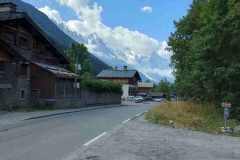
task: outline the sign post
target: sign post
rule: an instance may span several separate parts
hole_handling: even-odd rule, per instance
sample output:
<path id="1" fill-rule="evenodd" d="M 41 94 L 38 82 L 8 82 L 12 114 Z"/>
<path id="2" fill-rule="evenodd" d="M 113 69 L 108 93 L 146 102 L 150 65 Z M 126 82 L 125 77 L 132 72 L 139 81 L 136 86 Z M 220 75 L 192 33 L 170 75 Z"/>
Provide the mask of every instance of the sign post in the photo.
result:
<path id="1" fill-rule="evenodd" d="M 228 131 L 227 126 L 227 119 L 229 118 L 230 114 L 229 108 L 231 108 L 231 103 L 225 102 L 224 103 L 223 101 L 222 106 L 224 109 L 224 113 L 225 127 L 224 125 L 225 129 L 226 133 Z"/>

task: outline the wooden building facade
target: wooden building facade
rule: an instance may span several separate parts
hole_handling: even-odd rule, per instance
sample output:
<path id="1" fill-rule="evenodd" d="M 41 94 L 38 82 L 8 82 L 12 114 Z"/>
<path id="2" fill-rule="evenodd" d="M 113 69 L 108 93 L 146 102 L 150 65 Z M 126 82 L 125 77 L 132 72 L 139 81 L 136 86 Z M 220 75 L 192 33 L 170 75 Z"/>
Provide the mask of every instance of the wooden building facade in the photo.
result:
<path id="1" fill-rule="evenodd" d="M 61 64 L 68 64 L 69 60 L 66 56 L 56 45 L 41 29 L 26 13 L 16 11 L 17 6 L 10 2 L 2 2 L 0 5 L 0 69 L 0 108 L 9 108 L 14 105 L 25 106 L 32 107 L 39 101 L 50 101 L 54 103 L 56 101 L 73 100 L 75 96 L 75 90 L 74 85 L 75 75 L 77 78 L 79 84 L 80 77 L 60 67 Z M 78 87 L 77 92 L 77 97 L 80 98 L 80 90 Z"/>
<path id="2" fill-rule="evenodd" d="M 154 86 L 154 83 L 152 82 L 138 82 L 138 86 L 137 90 L 140 92 L 151 94 Z"/>
<path id="3" fill-rule="evenodd" d="M 96 78 L 98 78 L 104 81 L 108 81 L 115 82 L 122 84 L 122 88 L 123 92 L 122 99 L 126 99 L 128 96 L 132 95 L 136 95 L 137 93 L 137 87 L 138 81 L 141 81 L 141 78 L 138 71 L 136 70 L 128 70 L 126 65 L 123 70 L 112 69 L 104 70 L 97 75 Z"/>

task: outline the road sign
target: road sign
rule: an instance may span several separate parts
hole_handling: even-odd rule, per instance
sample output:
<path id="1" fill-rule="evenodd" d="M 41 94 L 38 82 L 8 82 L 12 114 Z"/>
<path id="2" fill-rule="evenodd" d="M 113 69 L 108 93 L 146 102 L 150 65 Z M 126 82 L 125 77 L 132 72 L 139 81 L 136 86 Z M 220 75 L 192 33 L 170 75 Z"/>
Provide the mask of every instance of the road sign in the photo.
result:
<path id="1" fill-rule="evenodd" d="M 73 85 L 75 89 L 75 85 L 78 90 L 80 87 L 80 83 L 75 83 L 77 84 L 73 83 L 75 84 Z"/>
<path id="2" fill-rule="evenodd" d="M 224 102 L 222 103 L 222 107 L 227 108 L 231 108 L 231 104 L 232 103 Z"/>
<path id="3" fill-rule="evenodd" d="M 224 119 L 228 119 L 229 117 L 229 110 L 230 109 L 226 108 L 224 110 Z"/>

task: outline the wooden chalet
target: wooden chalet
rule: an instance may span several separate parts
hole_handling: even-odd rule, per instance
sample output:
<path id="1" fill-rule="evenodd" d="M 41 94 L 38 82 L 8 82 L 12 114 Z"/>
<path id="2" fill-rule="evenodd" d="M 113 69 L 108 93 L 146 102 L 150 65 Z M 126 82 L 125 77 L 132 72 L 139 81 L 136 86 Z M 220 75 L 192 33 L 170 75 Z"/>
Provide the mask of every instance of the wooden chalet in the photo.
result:
<path id="1" fill-rule="evenodd" d="M 104 70 L 97 75 L 96 78 L 98 78 L 104 81 L 109 81 L 114 82 L 121 83 L 123 87 L 122 86 L 123 92 L 122 99 L 126 99 L 129 95 L 136 95 L 137 93 L 137 87 L 138 81 L 141 81 L 141 78 L 138 71 L 136 70 L 128 70 L 126 65 L 123 70 L 112 69 Z"/>
<path id="2" fill-rule="evenodd" d="M 154 83 L 152 82 L 138 82 L 138 91 L 140 92 L 149 93 L 149 95 L 152 91 L 154 86 Z"/>
<path id="3" fill-rule="evenodd" d="M 58 101 L 69 101 L 68 105 L 73 105 L 72 102 L 75 96 L 74 81 L 76 75 L 60 67 L 61 64 L 68 64 L 69 60 L 66 56 L 56 45 L 28 15 L 24 12 L 17 12 L 17 5 L 10 2 L 2 2 L 0 5 L 0 109 L 7 109 L 13 106 L 30 107 L 35 105 L 40 101 L 45 101 L 54 103 Z M 77 98 L 81 98 L 80 89 L 77 89 Z M 77 75 L 78 83 L 81 78 Z"/>
<path id="4" fill-rule="evenodd" d="M 158 98 L 166 98 L 166 94 L 164 93 L 157 92 L 153 92 L 152 94 L 151 92 L 151 96 L 153 99 Z"/>

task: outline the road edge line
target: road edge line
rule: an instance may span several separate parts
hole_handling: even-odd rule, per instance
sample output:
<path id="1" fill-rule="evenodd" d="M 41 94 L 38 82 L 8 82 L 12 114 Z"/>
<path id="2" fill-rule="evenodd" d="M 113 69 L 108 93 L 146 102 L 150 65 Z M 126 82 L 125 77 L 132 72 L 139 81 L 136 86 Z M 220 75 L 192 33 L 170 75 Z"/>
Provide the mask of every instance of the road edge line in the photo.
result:
<path id="1" fill-rule="evenodd" d="M 91 144 L 102 137 L 108 133 L 106 132 L 103 133 L 96 137 L 92 139 L 83 145 L 86 146 L 87 146 Z"/>
<path id="2" fill-rule="evenodd" d="M 131 120 L 133 118 L 130 118 L 122 122 L 124 124 Z"/>

